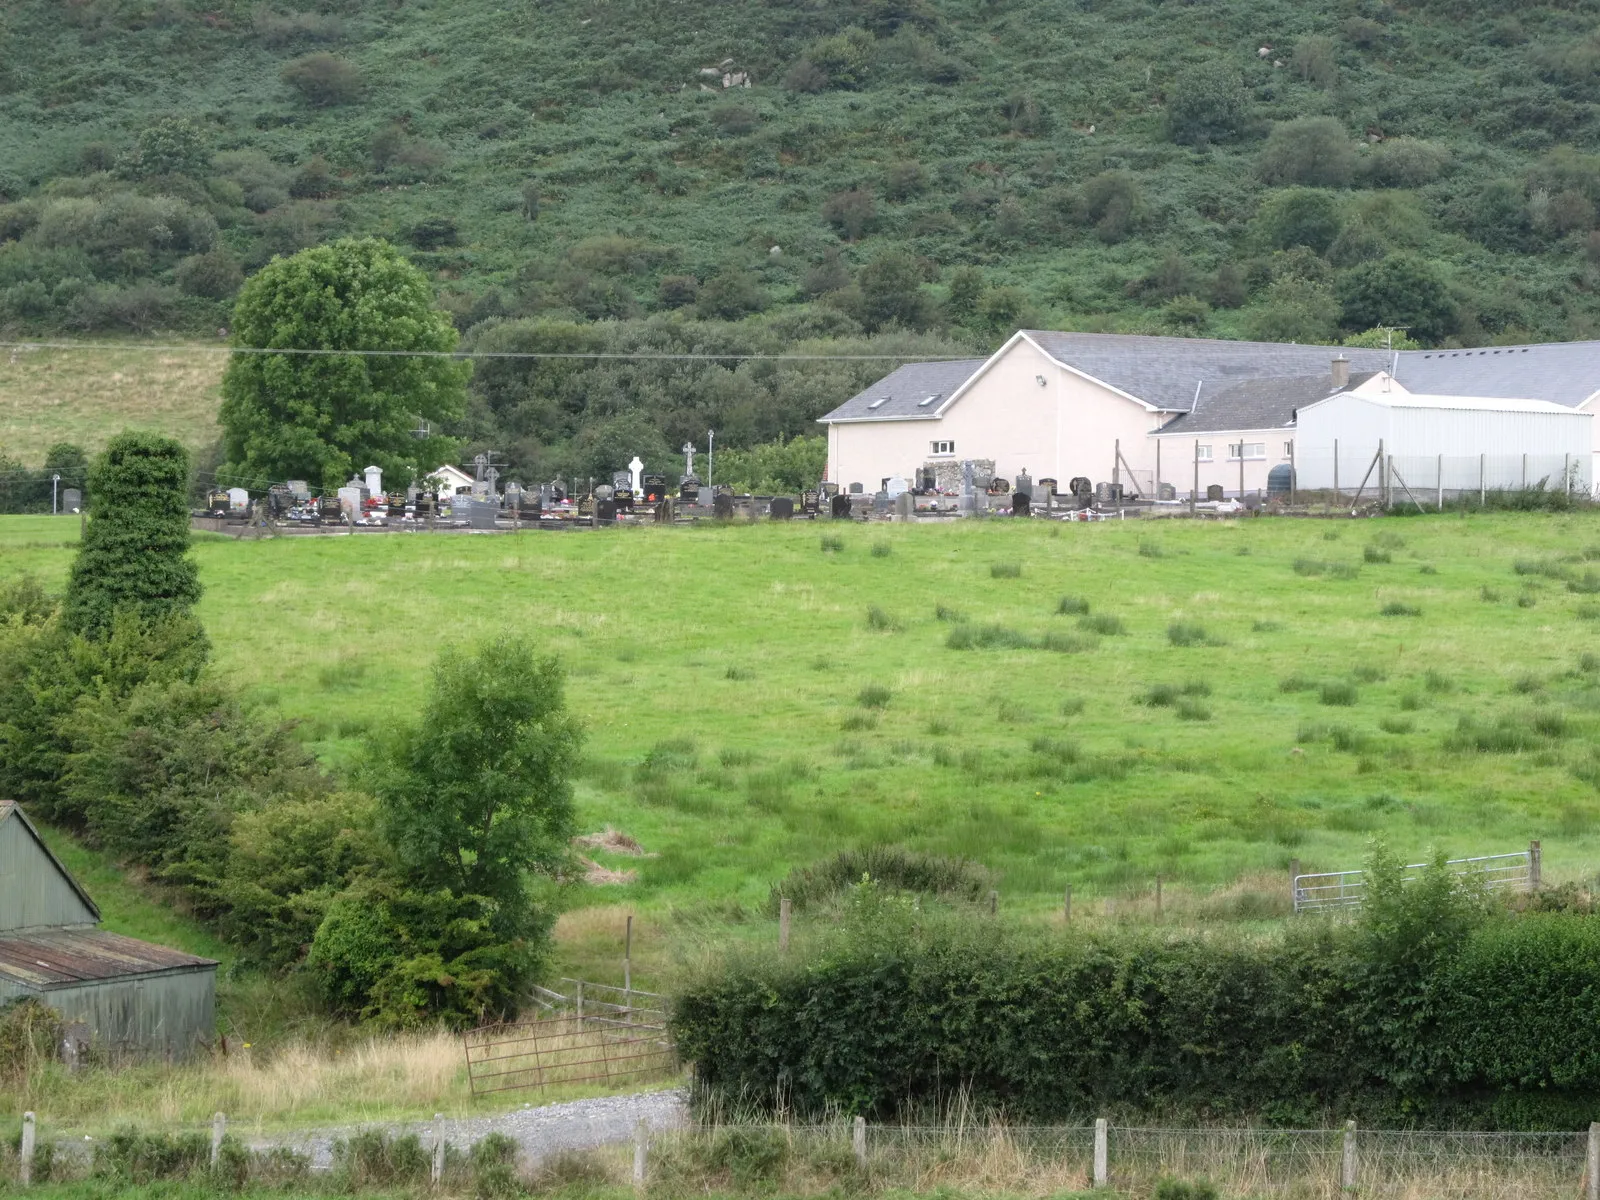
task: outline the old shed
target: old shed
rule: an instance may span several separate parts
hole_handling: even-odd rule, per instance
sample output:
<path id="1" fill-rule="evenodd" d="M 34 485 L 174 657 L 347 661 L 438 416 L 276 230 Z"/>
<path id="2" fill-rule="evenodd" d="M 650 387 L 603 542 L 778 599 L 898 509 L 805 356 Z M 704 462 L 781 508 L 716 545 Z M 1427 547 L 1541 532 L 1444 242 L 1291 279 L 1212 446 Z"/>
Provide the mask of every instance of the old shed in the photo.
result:
<path id="1" fill-rule="evenodd" d="M 0 1005 L 24 997 L 35 996 L 59 1012 L 69 1025 L 78 1027 L 78 1037 L 114 1057 L 182 1057 L 213 1039 L 216 962 L 97 928 L 102 916 L 93 901 L 50 850 L 34 825 L 14 802 L 0 801 Z"/>

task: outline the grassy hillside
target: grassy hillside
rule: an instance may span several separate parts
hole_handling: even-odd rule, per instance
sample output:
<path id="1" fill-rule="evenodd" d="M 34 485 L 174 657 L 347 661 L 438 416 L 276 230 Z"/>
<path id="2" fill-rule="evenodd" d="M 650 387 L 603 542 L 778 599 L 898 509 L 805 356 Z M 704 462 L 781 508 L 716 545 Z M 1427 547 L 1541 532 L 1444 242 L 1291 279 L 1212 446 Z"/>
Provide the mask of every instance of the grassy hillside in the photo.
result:
<path id="1" fill-rule="evenodd" d="M 594 856 L 635 880 L 594 891 L 594 904 L 759 905 L 782 872 L 848 845 L 890 841 L 977 858 L 998 871 L 1006 903 L 1047 910 L 1068 882 L 1082 895 L 1142 896 L 1156 873 L 1204 889 L 1255 872 L 1358 866 L 1373 835 L 1411 856 L 1432 845 L 1458 853 L 1512 850 L 1539 836 L 1558 876 L 1594 863 L 1600 665 L 1583 648 L 1593 627 L 1600 526 L 1587 514 L 1346 522 L 1128 523 L 1066 529 L 1033 524 L 823 529 L 805 525 L 472 537 L 414 535 L 201 543 L 196 549 L 207 591 L 201 609 L 221 669 L 302 728 L 332 762 L 347 761 L 380 724 L 417 710 L 435 643 L 470 640 L 507 626 L 531 633 L 571 667 L 570 700 L 590 729 L 579 796 L 582 825 L 628 832 L 654 857 Z M 71 553 L 45 518 L 7 518 L 2 571 L 35 570 L 59 581 Z M 572 933 L 596 957 L 621 923 L 614 908 Z M 1174 644 L 1175 623 L 1202 626 L 1198 644 Z M 1088 616 L 1057 613 L 1064 594 L 1087 601 Z M 839 552 L 819 549 L 819 531 L 842 538 Z"/>
<path id="2" fill-rule="evenodd" d="M 428 0 L 257 3 L 253 0 L 17 0 L 0 20 L 0 327 L 14 332 L 184 329 L 213 334 L 242 275 L 273 255 L 346 233 L 398 240 L 428 269 L 471 345 L 497 349 L 851 350 L 884 329 L 926 332 L 886 346 L 897 355 L 986 345 L 1019 323 L 1319 341 L 1398 322 L 1424 343 L 1588 337 L 1595 331 L 1600 179 L 1596 3 L 1478 5 L 1470 22 L 1432 0 L 1402 8 L 1368 0 L 1231 0 L 1203 5 L 1126 0 L 894 0 L 769 3 Z M 730 447 L 798 432 L 871 369 L 809 387 L 732 365 L 640 374 L 600 367 L 478 382 L 480 401 L 458 434 L 510 454 L 513 475 L 585 470 L 620 438 L 656 451 L 714 423 Z M 5 433 L 16 448 L 44 440 L 32 429 Z"/>
<path id="3" fill-rule="evenodd" d="M 0 448 L 29 465 L 43 462 L 49 446 L 67 441 L 95 453 L 112 436 L 126 428 L 150 429 L 175 437 L 197 452 L 217 439 L 218 387 L 226 356 L 214 354 L 153 352 L 131 348 L 87 354 L 48 350 L 29 350 L 0 358 Z"/>

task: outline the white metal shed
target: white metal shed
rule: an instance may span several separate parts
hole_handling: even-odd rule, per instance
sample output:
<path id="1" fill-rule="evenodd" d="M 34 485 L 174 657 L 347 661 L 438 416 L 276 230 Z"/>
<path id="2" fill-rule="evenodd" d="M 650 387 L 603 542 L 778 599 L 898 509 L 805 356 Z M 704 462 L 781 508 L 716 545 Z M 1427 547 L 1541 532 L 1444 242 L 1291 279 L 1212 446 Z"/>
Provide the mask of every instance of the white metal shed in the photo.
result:
<path id="1" fill-rule="evenodd" d="M 1295 452 L 1298 487 L 1306 491 L 1337 486 L 1346 493 L 1357 488 L 1381 445 L 1399 479 L 1412 488 L 1456 492 L 1536 486 L 1587 492 L 1593 490 L 1593 414 L 1542 400 L 1409 393 L 1395 385 L 1387 392 L 1379 386 L 1338 393 L 1300 408 L 1296 413 Z"/>

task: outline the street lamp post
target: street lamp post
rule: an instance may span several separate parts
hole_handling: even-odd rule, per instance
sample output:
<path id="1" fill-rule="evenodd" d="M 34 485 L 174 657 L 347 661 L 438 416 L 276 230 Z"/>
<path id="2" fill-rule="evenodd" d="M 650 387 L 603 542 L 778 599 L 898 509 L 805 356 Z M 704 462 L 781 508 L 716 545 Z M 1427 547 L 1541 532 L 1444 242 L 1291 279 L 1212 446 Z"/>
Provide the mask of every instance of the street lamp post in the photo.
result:
<path id="1" fill-rule="evenodd" d="M 52 515 L 58 515 L 58 487 L 61 477 L 59 473 L 52 473 Z"/>

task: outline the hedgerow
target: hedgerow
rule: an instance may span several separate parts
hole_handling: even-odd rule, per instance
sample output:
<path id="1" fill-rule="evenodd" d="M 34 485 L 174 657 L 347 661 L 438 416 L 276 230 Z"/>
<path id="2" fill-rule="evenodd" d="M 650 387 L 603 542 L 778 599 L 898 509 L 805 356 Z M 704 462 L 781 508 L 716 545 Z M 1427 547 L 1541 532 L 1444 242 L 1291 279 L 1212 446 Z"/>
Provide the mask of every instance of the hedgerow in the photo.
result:
<path id="1" fill-rule="evenodd" d="M 790 1106 L 800 1114 L 842 1109 L 881 1118 L 963 1096 L 1026 1122 L 1133 1113 L 1200 1119 L 1252 1118 L 1294 1125 L 1350 1117 L 1381 1124 L 1472 1123 L 1487 1127 L 1576 1128 L 1589 1120 L 1600 1067 L 1600 926 L 1566 913 L 1507 916 L 1436 868 L 1419 883 L 1402 886 L 1394 862 L 1379 858 L 1367 913 L 1354 925 L 1308 919 L 1271 938 L 1128 932 L 1023 933 L 971 916 L 873 912 L 875 928 L 848 926 L 797 957 L 743 953 L 687 981 L 673 1004 L 672 1030 L 703 1097 L 724 1103 Z"/>

